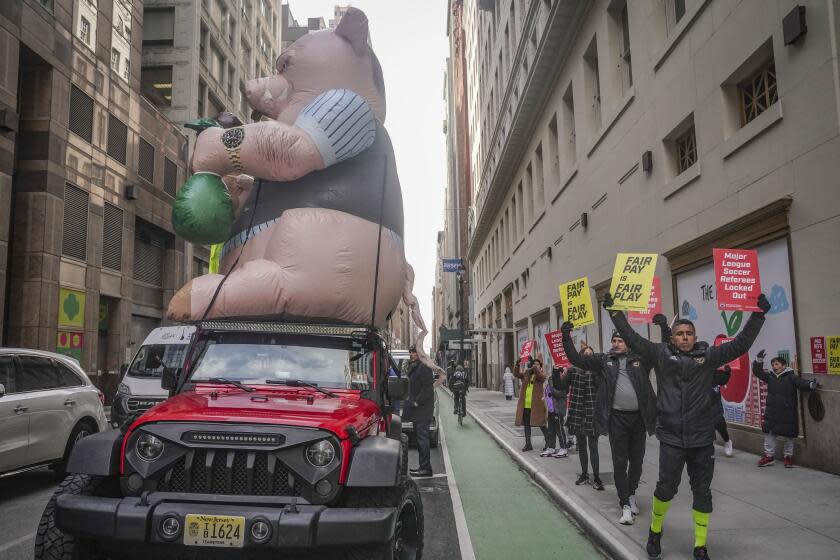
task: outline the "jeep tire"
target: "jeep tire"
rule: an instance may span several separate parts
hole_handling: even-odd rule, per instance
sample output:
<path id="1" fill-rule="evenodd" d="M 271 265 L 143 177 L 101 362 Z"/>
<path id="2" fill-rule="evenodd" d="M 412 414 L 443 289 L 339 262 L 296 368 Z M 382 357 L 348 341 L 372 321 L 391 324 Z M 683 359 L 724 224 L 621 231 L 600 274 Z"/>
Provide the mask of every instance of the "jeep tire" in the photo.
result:
<path id="1" fill-rule="evenodd" d="M 35 541 L 34 560 L 86 560 L 99 558 L 92 543 L 78 539 L 72 535 L 62 532 L 55 523 L 57 497 L 62 494 L 83 495 L 100 495 L 102 490 L 106 485 L 106 478 L 79 474 L 69 474 L 59 485 L 50 499 L 45 509 L 38 527 Z"/>
<path id="2" fill-rule="evenodd" d="M 381 545 L 353 548 L 344 551 L 340 557 L 343 560 L 422 560 L 424 529 L 423 507 L 418 486 L 413 479 L 403 475 L 398 486 L 386 488 L 346 488 L 343 503 L 344 507 L 370 508 L 381 507 L 397 507 L 397 518 L 394 535 L 388 542 Z"/>

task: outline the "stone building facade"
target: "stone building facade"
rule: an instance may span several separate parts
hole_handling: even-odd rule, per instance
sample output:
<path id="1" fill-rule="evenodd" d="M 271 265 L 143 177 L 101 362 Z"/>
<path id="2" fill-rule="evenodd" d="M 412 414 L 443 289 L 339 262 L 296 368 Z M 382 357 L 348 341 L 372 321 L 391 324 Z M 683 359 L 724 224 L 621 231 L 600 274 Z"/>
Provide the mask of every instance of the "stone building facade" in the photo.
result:
<path id="1" fill-rule="evenodd" d="M 840 314 L 840 198 L 836 195 L 840 164 L 840 78 L 837 39 L 840 28 L 840 3 L 836 0 L 793 1 L 783 0 L 600 0 L 584 3 L 572 0 L 464 0 L 474 217 L 468 237 L 476 326 L 499 329 L 481 344 L 477 363 L 493 388 L 523 341 L 534 338 L 548 357 L 544 334 L 562 323 L 557 284 L 587 275 L 596 303 L 608 289 L 617 252 L 658 252 L 663 312 L 693 319 L 703 340 L 736 334 L 744 317 L 717 310 L 711 261 L 713 247 L 758 249 L 762 286 L 774 304 L 766 325 L 745 364 L 761 349 L 788 357 L 805 376 L 818 369 L 811 355 L 812 339 L 840 335 L 837 318 Z M 797 460 L 811 466 L 839 473 L 840 376 L 820 374 L 826 415 L 822 421 L 814 421 L 803 402 Z M 761 418 L 766 390 L 744 371 L 724 406 L 736 446 L 758 452 L 761 446 Z M 597 348 L 607 348 L 611 330 L 610 320 L 596 309 L 597 322 L 575 334 Z M 638 324 L 641 334 L 655 337 L 647 325 Z"/>
<path id="2" fill-rule="evenodd" d="M 187 277 L 183 266 L 184 242 L 172 234 L 171 207 L 176 190 L 186 177 L 187 137 L 140 94 L 143 3 L 137 0 L 12 0 L 0 3 L 0 207 L 0 270 L 2 278 L 3 345 L 55 350 L 77 357 L 85 370 L 93 374 L 117 371 L 146 333 L 162 323 L 167 302 Z"/>

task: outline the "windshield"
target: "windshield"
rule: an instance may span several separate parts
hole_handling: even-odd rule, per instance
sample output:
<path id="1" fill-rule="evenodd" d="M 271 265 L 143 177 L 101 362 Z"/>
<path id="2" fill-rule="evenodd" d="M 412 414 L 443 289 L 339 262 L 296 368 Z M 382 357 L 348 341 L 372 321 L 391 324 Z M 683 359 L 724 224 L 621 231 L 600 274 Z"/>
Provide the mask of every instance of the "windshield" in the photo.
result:
<path id="1" fill-rule="evenodd" d="M 182 367 L 188 345 L 184 344 L 170 345 L 150 345 L 142 346 L 138 352 L 127 373 L 128 376 L 135 377 L 161 377 L 164 366 L 168 368 L 177 369 Z"/>
<path id="2" fill-rule="evenodd" d="M 190 380 L 194 382 L 207 381 L 214 378 L 223 378 L 246 384 L 262 384 L 295 380 L 315 384 L 319 387 L 368 390 L 373 382 L 373 350 L 361 348 L 360 344 L 342 340 L 328 340 L 316 337 L 289 337 L 265 336 L 261 340 L 253 335 L 233 336 L 228 335 L 219 340 L 207 340 L 193 368 Z"/>

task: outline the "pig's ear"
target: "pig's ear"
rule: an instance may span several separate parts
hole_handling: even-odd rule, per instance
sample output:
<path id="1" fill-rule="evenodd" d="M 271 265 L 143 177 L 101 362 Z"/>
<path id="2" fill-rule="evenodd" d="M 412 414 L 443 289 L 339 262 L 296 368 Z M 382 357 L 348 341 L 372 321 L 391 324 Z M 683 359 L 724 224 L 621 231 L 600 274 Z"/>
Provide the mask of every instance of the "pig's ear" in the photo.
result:
<path id="1" fill-rule="evenodd" d="M 352 46 L 357 55 L 362 55 L 367 52 L 369 37 L 368 19 L 362 11 L 356 8 L 349 8 L 340 21 L 334 32 L 349 42 Z"/>

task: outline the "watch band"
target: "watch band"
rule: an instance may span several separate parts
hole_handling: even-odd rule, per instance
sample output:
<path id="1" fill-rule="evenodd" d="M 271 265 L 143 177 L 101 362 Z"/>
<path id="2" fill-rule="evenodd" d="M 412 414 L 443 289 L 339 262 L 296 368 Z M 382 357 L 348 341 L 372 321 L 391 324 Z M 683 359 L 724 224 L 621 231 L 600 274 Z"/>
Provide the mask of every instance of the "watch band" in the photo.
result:
<path id="1" fill-rule="evenodd" d="M 245 136 L 244 127 L 236 127 L 225 130 L 221 138 L 222 143 L 226 150 L 234 169 L 238 173 L 244 173 L 244 170 L 239 152 Z"/>

